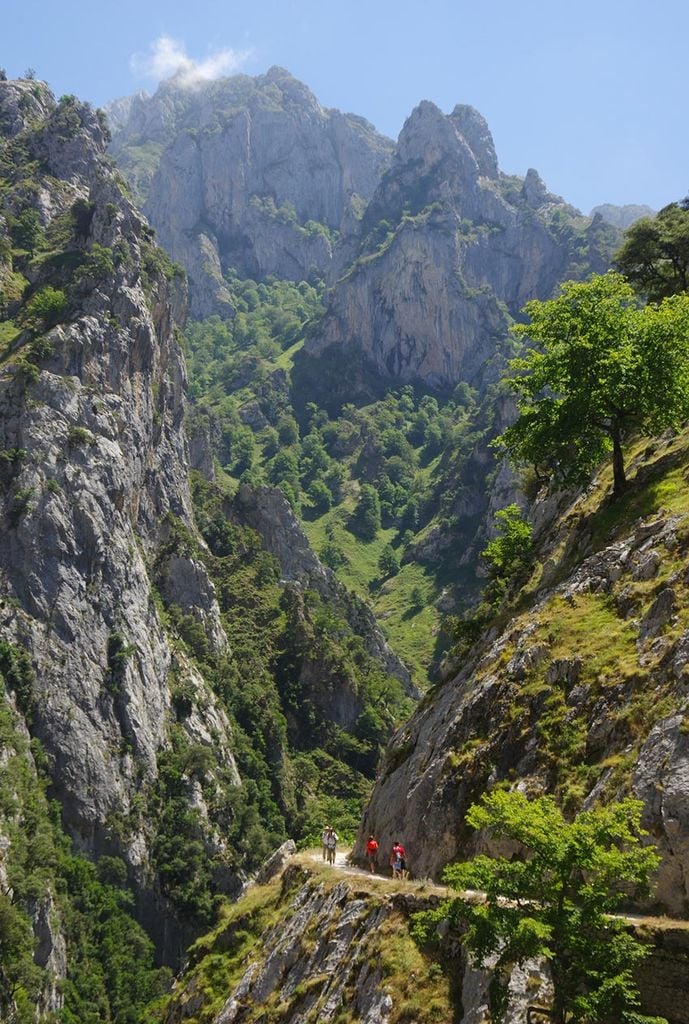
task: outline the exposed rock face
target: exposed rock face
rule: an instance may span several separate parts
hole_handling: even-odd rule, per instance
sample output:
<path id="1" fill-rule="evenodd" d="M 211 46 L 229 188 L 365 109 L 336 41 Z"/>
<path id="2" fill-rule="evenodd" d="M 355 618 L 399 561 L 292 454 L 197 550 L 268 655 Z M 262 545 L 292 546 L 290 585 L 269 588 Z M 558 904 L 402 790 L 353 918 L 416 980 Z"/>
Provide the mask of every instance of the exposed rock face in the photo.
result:
<path id="1" fill-rule="evenodd" d="M 34 290 L 57 282 L 66 288 L 69 307 L 36 350 L 28 330 L 13 343 L 17 355 L 6 359 L 0 369 L 0 449 L 21 454 L 15 462 L 3 462 L 0 508 L 4 541 L 0 548 L 0 633 L 28 650 L 35 673 L 32 728 L 53 760 L 54 795 L 59 799 L 66 827 L 86 853 L 115 852 L 124 857 L 142 886 L 149 871 L 147 825 L 124 841 L 111 829 L 110 820 L 129 813 L 135 796 L 157 776 L 157 754 L 165 744 L 170 710 L 168 680 L 173 657 L 153 600 L 149 571 L 168 512 L 192 526 L 183 426 L 185 370 L 174 327 L 184 313 L 184 291 L 178 278 L 169 283 L 157 266 L 146 223 L 122 193 L 105 157 L 103 130 L 93 111 L 72 101 L 56 104 L 44 86 L 26 82 L 0 84 L 0 120 L 41 164 L 33 193 L 43 229 L 78 208 L 89 214 L 72 239 L 68 258 L 88 268 L 100 251 L 109 254 L 104 269 L 86 269 L 70 284 L 54 278 L 52 261 L 34 262 L 25 269 Z M 183 590 L 190 604 L 200 604 L 214 626 L 218 645 L 224 643 L 211 587 L 200 566 L 181 581 L 172 565 L 168 578 L 172 592 Z M 20 189 L 3 193 L 4 210 L 16 213 Z M 232 744 L 226 723 L 213 742 Z M 210 718 L 216 717 L 211 694 L 205 702 Z M 6 160 L 22 151 L 7 148 Z"/>
<path id="2" fill-rule="evenodd" d="M 499 173 L 493 142 L 486 121 L 471 107 L 459 106 L 447 117 L 431 102 L 422 102 L 403 126 L 391 167 L 384 176 L 366 212 L 362 226 L 359 256 L 334 290 L 325 320 L 307 343 L 306 353 L 319 356 L 332 347 L 340 347 L 348 360 L 357 349 L 385 379 L 416 380 L 447 389 L 461 380 L 480 387 L 496 377 L 494 358 L 506 333 L 509 320 L 531 297 L 547 298 L 566 275 L 575 271 L 564 225 L 573 222 L 577 212 L 549 193 L 534 170 L 522 182 Z M 584 235 L 592 269 L 605 269 L 610 254 L 594 225 Z"/>
<path id="3" fill-rule="evenodd" d="M 670 913 L 684 914 L 689 898 L 689 742 L 686 734 L 688 645 L 681 614 L 689 601 L 685 578 L 686 517 L 660 515 L 627 528 L 613 542 L 582 559 L 592 540 L 585 527 L 572 531 L 573 509 L 568 509 L 539 553 L 545 565 L 541 587 L 529 610 L 488 633 L 466 658 L 454 678 L 446 680 L 399 732 L 389 750 L 361 826 L 357 849 L 360 855 L 367 835 L 373 831 L 384 849 L 398 837 L 404 841 L 415 877 L 436 876 L 445 864 L 486 848 L 486 838 L 464 826 L 465 810 L 495 783 L 511 781 L 529 794 L 562 793 L 562 786 L 580 786 L 583 804 L 632 792 L 645 801 L 644 820 L 663 858 L 658 877 L 657 898 Z M 651 548 L 662 564 L 660 581 L 646 578 Z"/>
<path id="4" fill-rule="evenodd" d="M 219 609 L 214 588 L 203 565 L 192 558 L 177 556 L 173 556 L 168 560 L 165 570 L 163 595 L 169 602 L 177 605 L 186 614 L 191 615 L 201 623 L 215 651 L 221 652 L 227 648 L 227 639 L 221 622 Z"/>
<path id="5" fill-rule="evenodd" d="M 261 867 L 255 878 L 255 884 L 261 885 L 267 883 L 284 870 L 291 857 L 296 853 L 296 845 L 293 840 L 288 840 L 281 845 Z"/>
<path id="6" fill-rule="evenodd" d="M 35 964 L 46 970 L 50 982 L 42 995 L 40 1012 L 45 1014 L 56 1013 L 62 1008 L 64 1001 L 62 990 L 68 971 L 68 963 L 65 939 L 58 926 L 59 918 L 52 894 L 48 894 L 36 900 L 32 912 L 32 924 L 37 943 L 34 955 Z"/>
<path id="7" fill-rule="evenodd" d="M 175 78 L 161 85 L 154 97 L 135 96 L 125 109 L 120 101 L 113 109 L 113 152 L 145 201 L 144 208 L 167 251 L 184 265 L 190 277 L 192 314 L 201 318 L 214 312 L 231 313 L 231 301 L 221 275 L 231 266 L 242 276 L 261 278 L 269 274 L 299 281 L 327 272 L 333 258 L 334 233 L 348 226 L 371 196 L 389 159 L 392 144 L 361 118 L 322 108 L 311 92 L 282 68 L 274 68 L 254 79 L 241 75 L 188 89 Z"/>

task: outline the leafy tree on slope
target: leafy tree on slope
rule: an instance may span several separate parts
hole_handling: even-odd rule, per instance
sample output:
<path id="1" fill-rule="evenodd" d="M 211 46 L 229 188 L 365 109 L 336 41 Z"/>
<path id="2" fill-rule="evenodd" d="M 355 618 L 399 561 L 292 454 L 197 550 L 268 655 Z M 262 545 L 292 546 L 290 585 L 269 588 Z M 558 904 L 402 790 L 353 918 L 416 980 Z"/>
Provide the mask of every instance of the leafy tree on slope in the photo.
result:
<path id="1" fill-rule="evenodd" d="M 584 483 L 589 479 L 606 453 L 612 451 L 615 497 L 623 491 L 626 483 L 622 442 L 632 429 L 655 431 L 680 424 L 689 414 L 689 296 L 685 294 L 668 297 L 660 304 L 639 308 L 634 291 L 620 274 L 594 275 L 588 282 L 565 282 L 560 297 L 546 301 L 533 300 L 525 308 L 531 323 L 518 325 L 514 332 L 533 341 L 535 347 L 510 363 L 515 374 L 508 382 L 518 396 L 519 418 L 497 440 L 516 460 L 528 462 L 568 483 Z"/>

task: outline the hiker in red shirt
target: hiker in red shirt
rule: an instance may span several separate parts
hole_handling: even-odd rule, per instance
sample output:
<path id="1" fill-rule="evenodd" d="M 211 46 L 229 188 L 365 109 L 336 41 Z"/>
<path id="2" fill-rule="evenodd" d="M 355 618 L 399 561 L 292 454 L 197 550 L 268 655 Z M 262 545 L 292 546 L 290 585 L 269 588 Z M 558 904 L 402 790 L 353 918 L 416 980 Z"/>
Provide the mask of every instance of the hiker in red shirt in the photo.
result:
<path id="1" fill-rule="evenodd" d="M 371 873 L 374 873 L 379 845 L 373 835 L 370 835 L 367 842 L 366 849 L 366 856 L 369 863 Z"/>
<path id="2" fill-rule="evenodd" d="M 406 879 L 407 875 L 406 856 L 406 852 L 404 847 L 397 839 L 393 845 L 390 860 L 393 878 L 397 878 Z"/>

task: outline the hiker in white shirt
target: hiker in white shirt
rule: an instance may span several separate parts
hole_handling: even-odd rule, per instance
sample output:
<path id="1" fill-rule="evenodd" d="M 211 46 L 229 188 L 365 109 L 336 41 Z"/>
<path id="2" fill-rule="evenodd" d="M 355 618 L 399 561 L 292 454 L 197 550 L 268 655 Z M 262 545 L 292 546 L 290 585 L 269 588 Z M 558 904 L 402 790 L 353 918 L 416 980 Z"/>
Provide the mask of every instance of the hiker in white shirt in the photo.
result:
<path id="1" fill-rule="evenodd" d="M 339 837 L 332 827 L 329 827 L 326 832 L 325 839 L 327 858 L 327 863 L 332 865 L 335 863 L 336 847 Z"/>

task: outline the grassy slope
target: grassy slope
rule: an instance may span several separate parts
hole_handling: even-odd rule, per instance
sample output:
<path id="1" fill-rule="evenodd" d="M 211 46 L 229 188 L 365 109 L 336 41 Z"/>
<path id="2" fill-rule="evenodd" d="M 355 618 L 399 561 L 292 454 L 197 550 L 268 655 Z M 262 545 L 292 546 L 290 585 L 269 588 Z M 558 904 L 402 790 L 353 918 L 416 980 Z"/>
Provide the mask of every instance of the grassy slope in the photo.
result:
<path id="1" fill-rule="evenodd" d="M 420 564 L 406 563 L 394 577 L 383 580 L 378 567 L 379 558 L 386 544 L 394 544 L 397 533 L 396 528 L 382 529 L 373 541 L 363 541 L 352 534 L 344 524 L 341 511 L 348 512 L 354 508 L 354 500 L 351 496 L 335 509 L 314 520 L 304 520 L 303 525 L 312 547 L 317 552 L 323 548 L 327 538 L 326 527 L 330 526 L 334 539 L 342 549 L 348 563 L 337 570 L 337 574 L 344 584 L 367 600 L 372 607 L 379 623 L 396 652 L 410 668 L 417 682 L 423 683 L 427 679 L 434 648 L 434 633 L 439 624 L 440 616 L 434 604 L 438 594 L 434 579 Z M 422 605 L 414 608 L 410 593 L 416 587 L 420 588 L 424 599 Z"/>
<path id="2" fill-rule="evenodd" d="M 447 755 L 450 768 L 463 772 L 488 756 L 490 747 L 508 741 L 507 736 L 538 736 L 538 761 L 549 786 L 569 809 L 577 808 L 605 769 L 611 769 L 603 787 L 609 796 L 627 788 L 640 746 L 657 720 L 683 709 L 689 721 L 689 706 L 666 663 L 669 650 L 689 626 L 689 581 L 686 570 L 689 542 L 689 431 L 658 441 L 639 440 L 629 448 L 629 488 L 617 503 L 610 500 L 611 472 L 606 466 L 589 490 L 556 521 L 545 544 L 548 579 L 544 586 L 544 560 L 537 562 L 531 578 L 515 599 L 512 618 L 506 611 L 499 617 L 507 628 L 508 642 L 481 663 L 480 676 L 494 674 L 509 680 L 505 668 L 520 648 L 544 646 L 548 658 L 528 671 L 522 682 L 515 681 L 497 733 L 480 737 Z M 567 581 L 581 561 L 632 535 L 640 517 L 647 523 L 671 515 L 679 517 L 670 546 L 649 541 L 649 549 L 657 546 L 662 562 L 652 579 L 635 581 L 629 567 L 605 590 L 580 589 L 568 597 L 555 589 L 558 583 Z M 640 642 L 638 625 L 659 593 L 670 584 L 675 592 L 676 612 L 657 637 Z M 586 693 L 573 703 L 568 688 L 564 682 L 547 681 L 546 670 L 552 660 L 580 657 L 583 664 L 576 688 Z M 611 730 L 605 742 L 591 742 L 590 727 L 600 716 L 602 706 Z M 621 598 L 631 610 L 623 615 Z"/>

